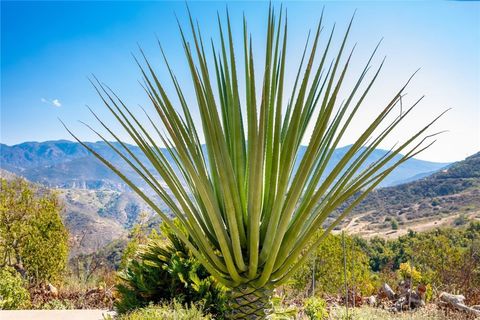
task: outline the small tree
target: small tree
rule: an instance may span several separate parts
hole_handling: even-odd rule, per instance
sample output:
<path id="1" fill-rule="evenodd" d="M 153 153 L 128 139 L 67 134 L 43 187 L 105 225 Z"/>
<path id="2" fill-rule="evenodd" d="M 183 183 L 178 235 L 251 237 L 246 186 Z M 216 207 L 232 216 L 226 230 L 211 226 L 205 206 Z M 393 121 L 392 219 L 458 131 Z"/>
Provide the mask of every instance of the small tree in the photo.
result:
<path id="1" fill-rule="evenodd" d="M 313 267 L 314 269 L 316 291 L 333 294 L 336 294 L 342 291 L 344 287 L 344 261 L 342 243 L 342 239 L 338 235 L 328 234 L 321 243 L 314 254 L 314 266 L 310 263 L 305 263 L 293 277 L 292 285 L 294 289 L 300 290 L 304 290 L 311 282 Z M 358 287 L 359 291 L 364 294 L 371 294 L 374 288 L 372 284 L 372 275 L 370 271 L 369 260 L 367 255 L 353 237 L 345 236 L 346 247 L 349 248 L 345 253 L 347 262 L 346 269 L 347 277 L 348 281 L 355 281 L 350 286 Z M 349 262 L 355 261 L 354 265 Z M 317 237 L 321 236 L 320 232 Z"/>
<path id="2" fill-rule="evenodd" d="M 30 306 L 30 296 L 28 291 L 25 287 L 25 281 L 20 275 L 17 271 L 10 267 L 2 267 L 0 270 L 0 310 L 4 310 L 19 309 L 26 308 Z"/>
<path id="3" fill-rule="evenodd" d="M 13 267 L 21 274 L 33 282 L 55 281 L 60 277 L 66 266 L 68 253 L 68 234 L 60 216 L 61 207 L 55 194 L 45 190 L 32 186 L 22 179 L 10 181 L 1 178 L 0 207 L 0 267 L 9 266 Z"/>
<path id="4" fill-rule="evenodd" d="M 398 230 L 398 221 L 394 218 L 392 218 L 391 221 L 391 226 L 392 230 Z"/>
<path id="5" fill-rule="evenodd" d="M 146 217 L 145 213 L 142 213 L 138 222 L 134 225 L 130 231 L 129 236 L 129 240 L 123 252 L 121 259 L 120 266 L 121 271 L 126 268 L 130 260 L 134 258 L 140 246 L 141 245 L 146 244 L 148 239 L 148 235 L 147 231 L 148 227 L 146 224 Z"/>

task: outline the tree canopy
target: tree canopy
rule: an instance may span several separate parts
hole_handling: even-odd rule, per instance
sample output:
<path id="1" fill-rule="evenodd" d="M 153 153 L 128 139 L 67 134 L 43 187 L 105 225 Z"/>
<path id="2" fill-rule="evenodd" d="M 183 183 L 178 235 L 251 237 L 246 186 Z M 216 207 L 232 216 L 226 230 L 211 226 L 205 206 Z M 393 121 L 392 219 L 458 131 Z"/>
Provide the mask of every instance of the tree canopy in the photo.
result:
<path id="1" fill-rule="evenodd" d="M 67 264 L 68 248 L 68 234 L 60 216 L 61 206 L 56 194 L 41 188 L 31 185 L 24 180 L 20 179 L 9 181 L 1 178 L 0 207 L 0 267 L 9 266 L 13 267 L 32 282 L 54 281 L 59 279 Z"/>

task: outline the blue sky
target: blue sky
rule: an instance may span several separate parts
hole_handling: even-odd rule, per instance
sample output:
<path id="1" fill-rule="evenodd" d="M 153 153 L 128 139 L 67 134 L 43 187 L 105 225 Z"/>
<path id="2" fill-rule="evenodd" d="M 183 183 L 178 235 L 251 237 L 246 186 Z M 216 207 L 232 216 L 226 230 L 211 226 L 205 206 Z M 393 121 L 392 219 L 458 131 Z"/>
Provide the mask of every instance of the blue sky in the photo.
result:
<path id="1" fill-rule="evenodd" d="M 130 54 L 137 51 L 137 42 L 143 47 L 164 79 L 168 81 L 158 50 L 155 35 L 160 39 L 179 79 L 187 88 L 191 87 L 177 28 L 175 13 L 183 25 L 187 22 L 184 2 L 1 2 L 1 121 L 0 142 L 11 145 L 25 141 L 39 141 L 71 138 L 59 122 L 59 117 L 86 141 L 99 140 L 77 123 L 77 119 L 93 123 L 85 105 L 91 105 L 103 118 L 111 119 L 95 94 L 86 77 L 93 73 L 110 86 L 131 106 L 149 106 L 147 99 L 137 81 L 141 76 Z M 351 74 L 356 75 L 379 39 L 384 38 L 376 64 L 386 55 L 387 63 L 371 97 L 366 101 L 364 110 L 342 144 L 352 143 L 354 137 L 417 68 L 422 68 L 407 91 L 406 105 L 425 93 L 426 97 L 414 115 L 383 147 L 387 148 L 405 138 L 415 129 L 448 107 L 454 108 L 436 125 L 435 130 L 448 130 L 431 149 L 422 154 L 420 158 L 435 161 L 456 161 L 480 150 L 480 2 L 289 2 L 282 4 L 288 9 L 289 29 L 288 63 L 291 76 L 297 64 L 308 30 L 314 28 L 324 5 L 327 31 L 336 21 L 339 37 L 355 9 L 357 9 L 353 30 L 348 46 L 358 43 Z M 236 39 L 240 40 L 242 13 L 246 15 L 250 31 L 253 35 L 256 55 L 262 60 L 268 2 L 236 2 L 228 3 L 234 26 Z M 224 12 L 226 2 L 190 2 L 191 12 L 199 21 L 204 36 L 217 38 L 216 11 Z"/>

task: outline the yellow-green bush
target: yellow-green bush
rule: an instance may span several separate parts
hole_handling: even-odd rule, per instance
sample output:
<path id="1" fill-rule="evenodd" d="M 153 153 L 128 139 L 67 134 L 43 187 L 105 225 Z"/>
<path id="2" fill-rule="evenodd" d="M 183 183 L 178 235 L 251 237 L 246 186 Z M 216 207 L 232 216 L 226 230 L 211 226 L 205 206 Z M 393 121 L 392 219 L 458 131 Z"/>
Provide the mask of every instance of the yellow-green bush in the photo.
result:
<path id="1" fill-rule="evenodd" d="M 346 278 L 350 288 L 355 287 L 355 290 L 365 295 L 371 295 L 376 289 L 376 285 L 369 264 L 369 258 L 360 246 L 357 239 L 349 236 L 345 236 L 345 253 L 343 248 L 341 235 L 328 234 L 318 247 L 311 259 L 304 264 L 295 274 L 290 284 L 294 290 L 305 292 L 305 288 L 311 288 L 313 272 L 315 275 L 315 291 L 323 293 L 332 294 L 343 293 L 345 284 L 344 263 L 344 253 L 346 257 Z"/>
<path id="2" fill-rule="evenodd" d="M 21 269 L 27 279 L 34 283 L 45 282 L 52 282 L 60 280 L 66 267 L 68 255 L 68 233 L 60 217 L 61 206 L 56 194 L 31 184 L 21 179 L 9 181 L 0 178 L 1 191 L 0 196 L 0 251 L 0 265 L 14 266 Z"/>
<path id="3" fill-rule="evenodd" d="M 281 296 L 276 295 L 271 298 L 271 303 L 272 307 L 271 311 L 267 317 L 268 320 L 287 320 L 296 319 L 298 312 L 297 307 L 290 305 L 284 301 L 285 296 L 281 295 Z"/>
<path id="4" fill-rule="evenodd" d="M 17 271 L 11 267 L 4 267 L 0 269 L 0 310 L 5 310 L 22 309 L 30 307 L 30 296 L 28 291 L 25 287 L 25 282 Z"/>
<path id="5" fill-rule="evenodd" d="M 401 279 L 406 280 L 411 280 L 414 285 L 422 282 L 422 274 L 414 267 L 408 262 L 404 262 L 406 263 L 401 263 L 398 271 L 401 278 Z"/>
<path id="6" fill-rule="evenodd" d="M 304 311 L 310 320 L 323 320 L 328 318 L 327 304 L 326 301 L 318 297 L 313 297 L 306 299 L 304 302 Z"/>

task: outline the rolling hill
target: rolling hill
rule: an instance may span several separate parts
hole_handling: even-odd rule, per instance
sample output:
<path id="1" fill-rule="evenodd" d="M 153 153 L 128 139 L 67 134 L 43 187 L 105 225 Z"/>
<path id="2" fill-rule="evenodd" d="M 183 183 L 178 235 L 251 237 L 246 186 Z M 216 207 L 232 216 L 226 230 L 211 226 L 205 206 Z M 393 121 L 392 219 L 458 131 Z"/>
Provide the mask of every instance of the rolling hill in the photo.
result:
<path id="1" fill-rule="evenodd" d="M 343 226 L 353 233 L 357 233 L 366 236 L 380 235 L 387 236 L 397 236 L 409 229 L 418 230 L 444 225 L 460 224 L 469 219 L 480 219 L 480 152 L 479 152 L 440 171 L 423 178 L 410 182 L 392 187 L 383 188 L 375 190 L 356 207 L 350 219 Z M 391 230 L 392 220 L 398 221 L 399 230 Z"/>

